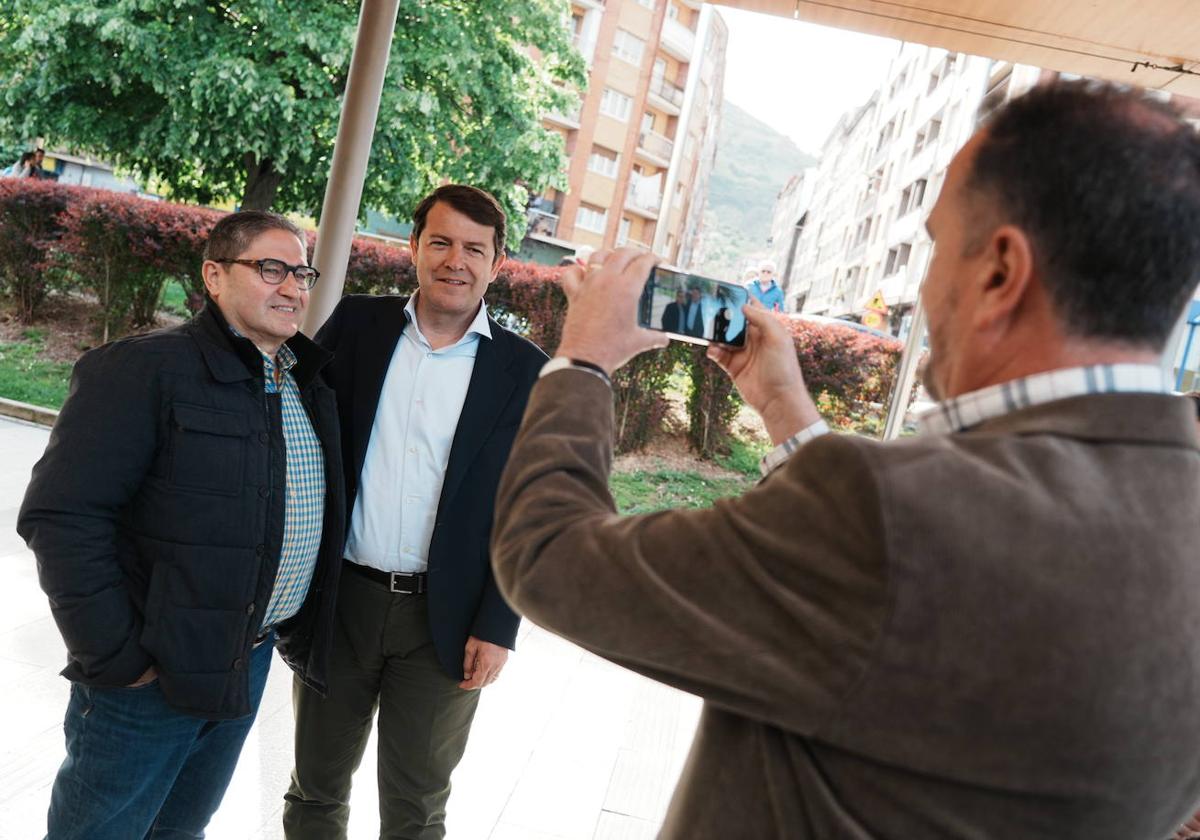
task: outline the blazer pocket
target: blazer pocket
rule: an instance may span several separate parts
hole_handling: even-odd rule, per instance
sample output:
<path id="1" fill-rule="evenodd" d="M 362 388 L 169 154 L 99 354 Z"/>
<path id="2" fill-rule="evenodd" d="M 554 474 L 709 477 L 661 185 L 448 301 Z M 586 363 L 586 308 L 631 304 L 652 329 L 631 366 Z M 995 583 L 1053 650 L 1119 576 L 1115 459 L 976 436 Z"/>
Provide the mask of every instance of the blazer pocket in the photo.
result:
<path id="1" fill-rule="evenodd" d="M 245 441 L 249 431 L 247 419 L 241 414 L 175 402 L 172 408 L 172 449 L 169 478 L 171 485 L 180 489 L 230 496 L 238 494 L 242 484 Z"/>

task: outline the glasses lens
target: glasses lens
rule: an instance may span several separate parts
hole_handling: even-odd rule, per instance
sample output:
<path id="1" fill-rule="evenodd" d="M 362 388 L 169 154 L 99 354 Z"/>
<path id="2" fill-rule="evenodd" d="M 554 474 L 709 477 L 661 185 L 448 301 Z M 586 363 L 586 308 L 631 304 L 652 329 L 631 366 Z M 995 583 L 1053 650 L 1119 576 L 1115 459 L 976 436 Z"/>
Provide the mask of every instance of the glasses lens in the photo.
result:
<path id="1" fill-rule="evenodd" d="M 286 275 L 287 269 L 287 265 L 280 261 L 271 259 L 266 259 L 261 261 L 260 266 L 260 274 L 263 280 L 270 284 L 281 284 Z"/>
<path id="2" fill-rule="evenodd" d="M 305 289 L 311 289 L 315 284 L 319 276 L 319 271 L 310 267 L 301 266 L 295 268 L 293 273 L 299 285 Z"/>

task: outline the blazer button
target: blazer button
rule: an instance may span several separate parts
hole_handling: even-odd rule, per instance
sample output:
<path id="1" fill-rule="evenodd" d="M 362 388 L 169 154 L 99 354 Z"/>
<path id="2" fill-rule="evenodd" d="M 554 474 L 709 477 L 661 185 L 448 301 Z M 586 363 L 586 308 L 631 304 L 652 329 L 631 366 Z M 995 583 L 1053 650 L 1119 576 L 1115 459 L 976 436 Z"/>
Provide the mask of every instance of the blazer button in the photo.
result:
<path id="1" fill-rule="evenodd" d="M 261 487 L 259 490 L 259 494 L 260 498 L 266 499 L 270 494 L 270 489 L 267 487 Z"/>
<path id="2" fill-rule="evenodd" d="M 254 603 L 250 603 L 246 608 L 246 613 L 249 617 L 254 614 L 256 608 Z"/>
<path id="3" fill-rule="evenodd" d="M 269 434 L 265 432 L 261 432 L 258 437 L 259 441 L 264 445 L 268 444 L 270 439 Z"/>
<path id="4" fill-rule="evenodd" d="M 242 670 L 243 666 L 243 659 L 239 658 L 235 659 L 232 665 L 233 670 L 238 671 Z"/>
<path id="5" fill-rule="evenodd" d="M 264 544 L 260 544 L 256 546 L 255 551 L 257 556 L 261 557 L 265 555 L 265 551 L 266 549 Z"/>

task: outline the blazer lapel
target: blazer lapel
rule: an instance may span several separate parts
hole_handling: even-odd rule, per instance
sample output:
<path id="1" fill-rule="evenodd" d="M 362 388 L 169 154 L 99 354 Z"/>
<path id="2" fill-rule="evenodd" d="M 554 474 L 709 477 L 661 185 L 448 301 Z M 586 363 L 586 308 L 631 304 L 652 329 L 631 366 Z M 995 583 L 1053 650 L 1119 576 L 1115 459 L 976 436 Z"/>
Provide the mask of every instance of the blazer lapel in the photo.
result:
<path id="1" fill-rule="evenodd" d="M 382 388 L 398 341 L 407 323 L 407 317 L 403 309 L 406 299 L 386 299 L 387 306 L 378 306 L 370 323 L 363 325 L 360 341 L 355 355 L 353 419 L 354 473 L 356 486 L 361 474 Z"/>
<path id="2" fill-rule="evenodd" d="M 507 370 L 511 357 L 508 336 L 500 326 L 489 318 L 493 339 L 480 338 L 476 357 L 465 400 L 453 441 L 439 505 L 439 511 L 453 498 L 473 460 L 507 405 L 515 387 L 515 382 Z"/>

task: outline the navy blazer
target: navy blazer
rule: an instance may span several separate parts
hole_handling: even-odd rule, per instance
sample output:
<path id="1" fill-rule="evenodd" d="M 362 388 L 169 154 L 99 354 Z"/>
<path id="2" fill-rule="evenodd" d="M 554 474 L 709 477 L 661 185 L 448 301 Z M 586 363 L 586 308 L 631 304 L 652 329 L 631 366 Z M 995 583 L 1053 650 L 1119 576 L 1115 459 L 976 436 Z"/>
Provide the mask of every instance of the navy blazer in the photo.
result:
<path id="1" fill-rule="evenodd" d="M 481 338 L 459 422 L 454 436 L 428 554 L 428 615 L 436 653 L 444 671 L 455 680 L 463 679 L 464 650 L 468 636 L 513 649 L 520 619 L 501 596 L 492 575 L 489 548 L 497 488 L 533 385 L 547 356 L 540 348 L 489 319 L 493 339 Z M 396 346 L 407 323 L 405 296 L 344 296 L 314 339 L 335 356 L 322 373 L 336 393 L 341 426 L 348 529 L 382 387 Z"/>

